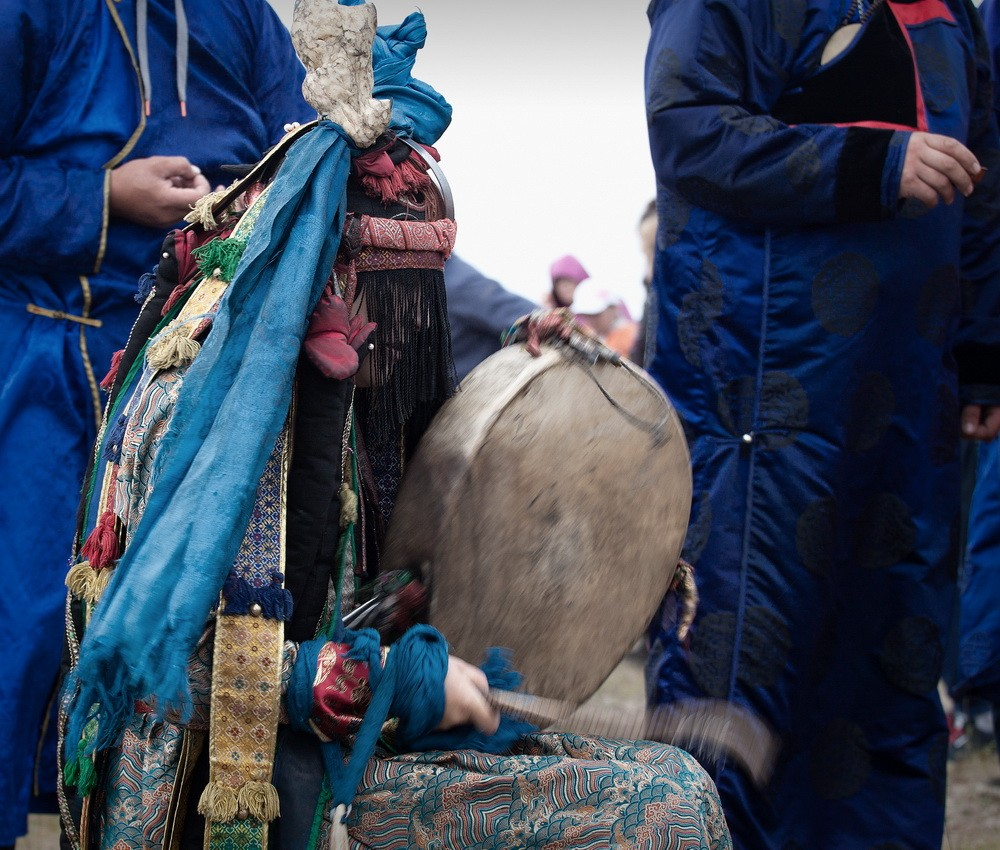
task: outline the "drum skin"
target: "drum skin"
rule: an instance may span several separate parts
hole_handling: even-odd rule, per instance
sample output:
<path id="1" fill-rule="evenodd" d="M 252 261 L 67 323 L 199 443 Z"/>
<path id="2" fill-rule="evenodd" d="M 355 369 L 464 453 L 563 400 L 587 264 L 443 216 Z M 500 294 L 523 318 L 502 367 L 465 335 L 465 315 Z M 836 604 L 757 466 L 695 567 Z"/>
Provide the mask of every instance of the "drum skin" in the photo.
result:
<path id="1" fill-rule="evenodd" d="M 689 454 L 678 417 L 668 399 L 638 367 L 584 362 L 567 347 L 543 346 L 541 357 L 533 358 L 519 345 L 503 349 L 476 368 L 433 420 L 405 474 L 390 524 L 382 569 L 399 569 L 419 565 L 430 592 L 430 622 L 444 634 L 454 654 L 477 663 L 491 645 L 511 649 L 513 666 L 525 676 L 525 691 L 578 703 L 589 697 L 633 646 L 654 613 L 674 575 L 689 520 L 692 490 Z M 598 382 L 619 407 L 603 395 Z"/>

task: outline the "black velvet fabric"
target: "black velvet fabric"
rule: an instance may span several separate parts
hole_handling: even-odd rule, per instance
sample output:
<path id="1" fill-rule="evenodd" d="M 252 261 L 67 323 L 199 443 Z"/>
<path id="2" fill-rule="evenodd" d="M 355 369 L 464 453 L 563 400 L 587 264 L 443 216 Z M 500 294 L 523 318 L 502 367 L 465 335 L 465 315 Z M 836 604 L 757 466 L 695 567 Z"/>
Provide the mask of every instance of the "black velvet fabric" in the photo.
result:
<path id="1" fill-rule="evenodd" d="M 955 347 L 954 355 L 958 365 L 960 382 L 964 386 L 978 385 L 984 387 L 1000 387 L 1000 346 L 995 346 L 978 343 L 965 343 Z"/>
<path id="2" fill-rule="evenodd" d="M 306 357 L 301 357 L 298 370 L 294 430 L 288 480 L 286 526 L 286 586 L 295 602 L 292 618 L 286 625 L 286 638 L 299 642 L 312 639 L 326 600 L 330 578 L 336 568 L 340 504 L 338 493 L 342 480 L 342 441 L 353 382 L 349 380 L 339 381 L 325 377 Z"/>
<path id="3" fill-rule="evenodd" d="M 839 219 L 845 221 L 877 221 L 886 217 L 887 213 L 883 206 L 881 191 L 882 176 L 889 145 L 893 135 L 892 130 L 852 127 L 847 130 L 846 139 L 838 160 L 835 193 L 836 212 Z"/>
<path id="4" fill-rule="evenodd" d="M 882 3 L 861 31 L 854 44 L 827 65 L 821 67 L 797 88 L 784 92 L 772 110 L 772 115 L 787 124 L 822 123 L 846 124 L 874 121 L 917 128 L 917 81 L 911 52 L 904 35 L 887 4 Z"/>

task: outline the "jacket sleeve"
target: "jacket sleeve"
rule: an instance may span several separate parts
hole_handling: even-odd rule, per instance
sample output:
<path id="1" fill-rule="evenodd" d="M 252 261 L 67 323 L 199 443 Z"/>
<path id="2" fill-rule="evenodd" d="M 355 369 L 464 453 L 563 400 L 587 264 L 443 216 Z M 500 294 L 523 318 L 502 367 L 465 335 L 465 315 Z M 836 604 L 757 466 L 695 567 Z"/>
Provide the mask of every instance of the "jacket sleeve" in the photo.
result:
<path id="1" fill-rule="evenodd" d="M 506 289 L 498 282 L 489 278 L 454 253 L 445 264 L 445 276 L 449 313 L 458 323 L 485 333 L 496 335 L 499 345 L 499 336 L 510 327 L 514 321 L 536 309 L 538 305 L 521 296 Z"/>
<path id="2" fill-rule="evenodd" d="M 100 163 L 76 163 L 61 161 L 37 146 L 30 153 L 21 148 L 29 123 L 49 121 L 57 126 L 62 117 L 37 114 L 35 102 L 46 74 L 58 60 L 54 50 L 58 34 L 58 10 L 51 12 L 49 2 L 0 3 L 0 56 L 4 56 L 5 82 L 0 87 L 0 199 L 0 265 L 87 274 L 94 271 L 103 232 L 107 174 Z"/>
<path id="3" fill-rule="evenodd" d="M 954 352 L 958 363 L 963 403 L 1000 403 L 1000 148 L 997 116 L 1000 111 L 1000 89 L 991 85 L 991 48 L 997 48 L 1000 41 L 1000 21 L 993 6 L 993 15 L 985 18 L 986 32 L 975 13 L 970 14 L 968 24 L 975 46 L 975 88 L 971 95 L 972 109 L 969 132 L 969 146 L 986 169 L 986 175 L 969 198 L 965 200 L 962 234 L 962 259 L 961 270 L 963 314 Z"/>
<path id="4" fill-rule="evenodd" d="M 788 0 L 705 0 L 701 2 L 661 0 L 650 8 L 652 31 L 646 61 L 646 102 L 652 155 L 659 183 L 680 195 L 687 202 L 725 216 L 759 225 L 794 225 L 877 220 L 895 215 L 903 157 L 909 132 L 818 124 L 788 125 L 774 118 L 770 112 L 793 75 L 805 73 L 837 22 L 838 4 L 810 4 Z"/>

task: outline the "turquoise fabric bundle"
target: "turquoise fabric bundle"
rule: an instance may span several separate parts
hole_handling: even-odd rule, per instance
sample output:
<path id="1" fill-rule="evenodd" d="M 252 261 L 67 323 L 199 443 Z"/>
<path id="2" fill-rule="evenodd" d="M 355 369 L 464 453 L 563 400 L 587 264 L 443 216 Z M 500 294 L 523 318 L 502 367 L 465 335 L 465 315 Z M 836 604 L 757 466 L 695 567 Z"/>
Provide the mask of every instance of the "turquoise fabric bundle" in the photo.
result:
<path id="1" fill-rule="evenodd" d="M 345 630 L 337 640 L 349 647 L 349 656 L 367 665 L 372 698 L 356 737 L 350 758 L 344 763 L 340 742 L 332 740 L 321 745 L 331 789 L 333 805 L 351 805 L 366 765 L 374 753 L 384 723 L 389 716 L 399 718 L 395 736 L 396 747 L 403 752 L 467 749 L 499 754 L 509 751 L 518 739 L 538 730 L 533 724 L 502 714 L 499 729 L 491 735 L 478 731 L 471 724 L 435 732 L 443 716 L 445 705 L 444 683 L 449 661 L 447 642 L 439 632 L 431 626 L 421 624 L 408 629 L 391 648 L 383 670 L 381 666 L 379 634 L 373 629 Z M 313 706 L 313 692 L 320 651 L 326 643 L 326 637 L 300 644 L 287 692 L 288 715 L 292 725 L 302 731 L 313 732 L 309 722 Z M 516 689 L 523 678 L 510 667 L 509 652 L 491 647 L 482 667 L 491 688 Z"/>
<path id="2" fill-rule="evenodd" d="M 427 32 L 424 16 L 419 12 L 413 12 L 400 25 L 379 27 L 373 46 L 373 62 L 374 74 L 373 97 L 380 99 L 390 99 L 393 105 L 389 128 L 399 136 L 411 138 L 422 144 L 433 145 L 450 125 L 452 108 L 445 98 L 432 87 L 411 75 L 417 51 L 425 45 Z M 341 5 L 363 5 L 363 0 L 341 0 Z"/>
<path id="3" fill-rule="evenodd" d="M 86 752 L 114 745 L 137 699 L 152 699 L 161 711 L 169 705 L 185 710 L 189 704 L 186 664 L 234 560 L 249 519 L 258 482 L 288 413 L 294 374 L 308 318 L 327 281 L 338 249 L 344 221 L 350 152 L 343 130 L 330 122 L 323 122 L 292 146 L 277 175 L 232 282 L 221 303 L 210 335 L 187 375 L 156 462 L 155 485 L 143 517 L 86 632 L 71 685 L 80 688 L 69 723 L 67 752 L 74 752 L 85 724 L 92 717 L 98 720 L 96 736 L 88 735 Z"/>

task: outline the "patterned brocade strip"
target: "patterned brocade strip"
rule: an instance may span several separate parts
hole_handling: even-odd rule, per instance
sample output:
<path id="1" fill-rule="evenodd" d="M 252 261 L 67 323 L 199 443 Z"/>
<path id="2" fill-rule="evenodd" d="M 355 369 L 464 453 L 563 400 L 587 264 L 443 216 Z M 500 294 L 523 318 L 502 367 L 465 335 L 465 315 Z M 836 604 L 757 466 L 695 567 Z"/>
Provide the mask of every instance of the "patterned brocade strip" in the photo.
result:
<path id="1" fill-rule="evenodd" d="M 220 610 L 216 624 L 211 701 L 209 744 L 210 779 L 197 809 L 206 817 L 206 846 L 215 850 L 261 850 L 267 846 L 268 823 L 279 815 L 277 793 L 271 781 L 280 710 L 281 676 L 283 649 L 283 621 L 265 617 L 261 606 L 252 606 L 248 614 L 226 614 L 225 607 Z M 288 429 L 286 425 L 276 443 L 257 490 L 254 508 L 231 574 L 255 586 L 272 583 L 275 575 L 283 575 L 287 468 L 289 457 Z"/>
<path id="2" fill-rule="evenodd" d="M 320 651 L 313 686 L 313 705 L 310 724 L 321 741 L 343 741 L 357 734 L 372 696 L 369 680 L 369 669 L 366 663 L 348 658 L 349 646 L 329 641 Z"/>
<path id="3" fill-rule="evenodd" d="M 406 221 L 361 215 L 355 215 L 346 227 L 341 259 L 337 267 L 338 272 L 347 276 L 343 284 L 344 299 L 350 306 L 356 293 L 358 272 L 424 268 L 442 270 L 454 247 L 456 235 L 456 223 L 448 218 L 431 221 Z M 353 251 L 345 262 L 343 257 L 345 248 Z"/>

